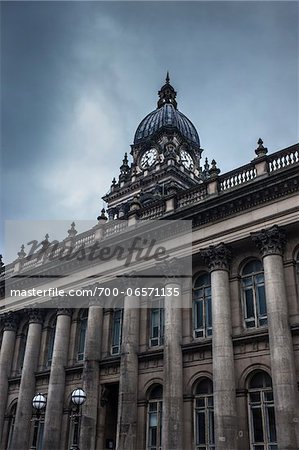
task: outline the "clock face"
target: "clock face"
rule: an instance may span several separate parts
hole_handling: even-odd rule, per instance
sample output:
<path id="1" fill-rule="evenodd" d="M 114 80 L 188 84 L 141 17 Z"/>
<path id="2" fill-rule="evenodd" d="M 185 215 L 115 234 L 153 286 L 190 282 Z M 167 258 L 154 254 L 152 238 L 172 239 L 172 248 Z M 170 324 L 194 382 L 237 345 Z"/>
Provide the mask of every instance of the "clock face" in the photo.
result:
<path id="1" fill-rule="evenodd" d="M 146 151 L 141 158 L 140 163 L 140 164 L 143 169 L 145 169 L 152 166 L 156 160 L 157 158 L 157 153 L 156 149 L 152 148 L 152 149 Z"/>
<path id="2" fill-rule="evenodd" d="M 180 158 L 181 162 L 184 166 L 186 168 L 190 170 L 193 166 L 193 160 L 189 153 L 185 150 L 182 150 L 180 153 Z"/>

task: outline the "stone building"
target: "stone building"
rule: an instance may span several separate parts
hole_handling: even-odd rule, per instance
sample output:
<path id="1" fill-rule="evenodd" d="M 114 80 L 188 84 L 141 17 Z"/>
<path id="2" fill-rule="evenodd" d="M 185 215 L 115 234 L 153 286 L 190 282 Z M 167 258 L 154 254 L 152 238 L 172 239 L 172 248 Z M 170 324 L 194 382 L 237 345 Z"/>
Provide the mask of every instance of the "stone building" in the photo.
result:
<path id="1" fill-rule="evenodd" d="M 173 308 L 169 298 L 159 295 L 149 308 L 138 308 L 138 296 L 124 297 L 120 306 L 101 307 L 93 300 L 85 308 L 64 307 L 43 308 L 43 297 L 37 303 L 29 294 L 17 302 L 8 294 L 7 285 L 26 290 L 31 285 L 42 289 L 49 286 L 49 279 L 31 276 L 35 269 L 50 276 L 54 269 L 61 275 L 50 284 L 68 291 L 85 283 L 85 266 L 76 262 L 71 263 L 75 278 L 69 273 L 70 263 L 48 258 L 46 250 L 41 261 L 37 253 L 29 257 L 22 246 L 16 260 L 1 269 L 1 299 L 0 416 L 1 450 L 65 450 L 69 449 L 98 450 L 113 448 L 120 450 L 298 450 L 299 446 L 299 191 L 299 144 L 269 154 L 260 138 L 255 152 L 248 152 L 249 163 L 222 175 L 215 162 L 201 164 L 202 149 L 197 131 L 191 121 L 178 110 L 175 91 L 168 77 L 160 91 L 157 108 L 143 119 L 137 129 L 131 149 L 132 163 L 125 153 L 118 179 L 113 179 L 109 193 L 104 196 L 107 207 L 98 218 L 98 225 L 79 235 L 73 223 L 66 238 L 58 247 L 71 243 L 75 248 L 83 246 L 87 253 L 94 242 L 105 242 L 112 238 L 121 240 L 128 227 L 151 219 L 192 220 L 192 283 L 190 289 L 175 277 L 164 277 L 163 286 L 180 289 L 180 297 L 192 297 L 192 306 Z M 83 388 L 87 400 L 79 408 L 72 405 L 71 394 L 77 388 Z M 38 413 L 32 406 L 32 399 L 38 392 L 44 395 L 47 405 Z M 97 283 L 97 270 L 93 267 L 93 280 L 89 284 Z M 47 236 L 42 248 L 47 250 L 50 245 Z"/>

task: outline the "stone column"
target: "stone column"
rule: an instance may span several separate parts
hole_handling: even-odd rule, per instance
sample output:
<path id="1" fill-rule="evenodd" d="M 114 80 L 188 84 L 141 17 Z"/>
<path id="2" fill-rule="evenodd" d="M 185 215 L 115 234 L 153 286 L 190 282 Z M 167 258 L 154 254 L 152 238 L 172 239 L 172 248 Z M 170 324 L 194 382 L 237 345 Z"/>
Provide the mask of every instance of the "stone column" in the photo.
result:
<path id="1" fill-rule="evenodd" d="M 235 378 L 234 359 L 232 339 L 231 311 L 229 281 L 229 266 L 230 252 L 224 244 L 220 244 L 216 246 L 211 246 L 206 250 L 202 252 L 203 256 L 208 262 L 211 273 L 212 307 L 212 317 L 213 331 L 212 340 L 213 374 L 214 408 L 215 434 L 215 442 L 216 450 L 238 450 L 237 443 L 237 419 L 236 396 Z"/>
<path id="2" fill-rule="evenodd" d="M 181 340 L 182 340 L 182 320 L 181 287 L 174 277 L 173 279 L 167 279 L 165 290 L 169 290 L 173 295 L 165 295 L 165 318 L 164 341 L 164 373 L 163 396 L 162 429 L 162 450 L 183 450 L 183 370 Z M 178 296 L 174 295 L 177 289 Z"/>
<path id="3" fill-rule="evenodd" d="M 25 450 L 29 448 L 30 443 L 29 443 L 31 423 L 32 413 L 32 401 L 35 394 L 35 386 L 36 382 L 35 377 L 35 373 L 37 369 L 39 356 L 41 336 L 42 326 L 42 321 L 41 310 L 37 309 L 29 310 L 29 324 L 26 345 L 23 365 L 20 385 L 18 399 L 15 422 L 13 435 L 12 439 L 11 448 L 15 450 Z"/>
<path id="4" fill-rule="evenodd" d="M 0 442 L 1 444 L 4 418 L 7 405 L 8 383 L 8 379 L 10 375 L 14 350 L 16 334 L 16 328 L 17 324 L 16 318 L 16 314 L 12 313 L 6 313 L 2 318 L 4 325 L 3 333 L 1 350 L 0 355 Z"/>
<path id="5" fill-rule="evenodd" d="M 97 413 L 98 409 L 99 387 L 99 376 L 100 374 L 99 363 L 101 356 L 102 323 L 103 321 L 103 308 L 99 306 L 90 306 L 88 314 L 88 319 L 85 344 L 83 378 L 83 390 L 87 393 L 86 401 L 82 407 L 81 427 L 80 438 L 80 450 L 95 450 L 96 446 Z"/>
<path id="6" fill-rule="evenodd" d="M 123 322 L 122 333 L 121 358 L 120 369 L 119 392 L 118 418 L 116 448 L 118 450 L 137 450 L 137 405 L 138 383 L 138 359 L 139 337 L 139 320 L 140 310 L 139 297 L 133 296 L 126 296 L 124 302 Z"/>
<path id="7" fill-rule="evenodd" d="M 299 448 L 299 399 L 297 385 L 293 345 L 289 323 L 287 299 L 284 277 L 284 272 L 282 255 L 286 239 L 284 231 L 277 226 L 274 226 L 266 230 L 252 234 L 252 238 L 259 248 L 263 259 L 269 336 L 272 376 L 274 400 L 276 420 L 277 438 L 279 450 L 295 450 Z"/>
<path id="8" fill-rule="evenodd" d="M 65 389 L 65 368 L 67 364 L 71 318 L 72 310 L 67 308 L 60 308 L 57 312 L 56 330 L 55 335 L 51 368 L 48 390 L 47 401 L 45 416 L 44 435 L 43 450 L 56 450 L 60 449 L 60 439 L 63 410 Z"/>

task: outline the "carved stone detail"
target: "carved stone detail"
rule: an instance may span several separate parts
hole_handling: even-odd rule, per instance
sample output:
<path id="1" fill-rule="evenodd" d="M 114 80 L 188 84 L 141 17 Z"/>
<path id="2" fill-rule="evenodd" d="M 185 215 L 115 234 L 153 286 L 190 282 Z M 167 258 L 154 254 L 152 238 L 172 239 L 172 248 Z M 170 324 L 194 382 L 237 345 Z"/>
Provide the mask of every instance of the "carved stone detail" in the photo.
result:
<path id="1" fill-rule="evenodd" d="M 229 270 L 229 263 L 231 259 L 231 251 L 225 244 L 221 243 L 213 247 L 212 245 L 208 248 L 200 252 L 202 256 L 208 265 L 210 271 L 219 270 Z"/>
<path id="2" fill-rule="evenodd" d="M 29 318 L 29 324 L 32 323 L 37 323 L 42 324 L 43 322 L 43 310 L 36 308 L 28 308 L 27 311 Z"/>
<path id="3" fill-rule="evenodd" d="M 262 257 L 273 254 L 277 254 L 282 255 L 285 247 L 286 241 L 286 234 L 284 230 L 280 228 L 276 225 L 272 227 L 267 229 L 263 229 L 259 232 L 251 233 L 251 236 L 253 241 L 259 249 Z"/>
<path id="4" fill-rule="evenodd" d="M 12 312 L 8 312 L 1 317 L 1 321 L 4 325 L 3 331 L 16 331 L 17 328 L 18 318 L 16 314 Z"/>
<path id="5" fill-rule="evenodd" d="M 70 308 L 58 308 L 57 311 L 57 316 L 61 315 L 65 315 L 70 316 L 72 315 L 72 309 Z"/>

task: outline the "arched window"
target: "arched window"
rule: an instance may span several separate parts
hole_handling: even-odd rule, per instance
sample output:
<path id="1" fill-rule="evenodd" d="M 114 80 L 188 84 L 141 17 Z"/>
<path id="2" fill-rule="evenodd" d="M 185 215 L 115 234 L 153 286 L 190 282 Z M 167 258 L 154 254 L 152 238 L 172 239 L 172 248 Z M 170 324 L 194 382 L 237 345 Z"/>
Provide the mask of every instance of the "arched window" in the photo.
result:
<path id="1" fill-rule="evenodd" d="M 54 317 L 50 322 L 49 324 L 47 336 L 46 358 L 45 364 L 47 369 L 51 367 L 53 354 L 55 336 L 56 326 L 56 317 Z"/>
<path id="2" fill-rule="evenodd" d="M 195 432 L 195 450 L 210 450 L 215 448 L 214 427 L 214 418 L 213 395 L 213 385 L 211 380 L 207 378 L 202 378 L 196 386 L 194 402 L 195 424 L 194 430 Z"/>
<path id="3" fill-rule="evenodd" d="M 163 393 L 163 389 L 161 385 L 157 385 L 152 388 L 149 394 L 148 406 L 147 415 L 147 450 L 161 450 L 162 446 L 162 407 L 163 403 L 162 399 Z"/>
<path id="4" fill-rule="evenodd" d="M 21 369 L 22 371 L 24 361 L 25 353 L 27 339 L 28 329 L 28 324 L 24 326 L 22 331 L 19 337 L 19 347 L 17 363 L 17 373 L 21 372 Z"/>
<path id="5" fill-rule="evenodd" d="M 259 371 L 252 376 L 249 382 L 248 396 L 250 436 L 251 450 L 278 450 L 277 444 L 275 420 L 273 394 L 271 377 L 263 371 Z"/>
<path id="6" fill-rule="evenodd" d="M 159 346 L 164 344 L 164 297 L 159 295 L 155 297 L 155 292 L 160 293 L 160 287 L 154 290 L 154 295 L 151 300 L 150 319 L 150 332 L 149 343 L 150 347 Z"/>
<path id="7" fill-rule="evenodd" d="M 211 291 L 211 278 L 209 273 L 203 273 L 197 277 L 194 284 L 193 293 L 193 321 L 194 337 L 199 338 L 204 338 L 212 336 L 212 314 Z"/>
<path id="8" fill-rule="evenodd" d="M 122 328 L 123 310 L 119 308 L 115 308 L 113 312 L 112 327 L 111 351 L 111 355 L 116 355 L 120 353 L 121 342 L 122 338 Z"/>
<path id="9" fill-rule="evenodd" d="M 16 402 L 11 406 L 9 414 L 8 430 L 7 441 L 6 450 L 13 450 L 11 446 L 12 439 L 13 435 L 16 414 L 17 402 Z"/>
<path id="10" fill-rule="evenodd" d="M 77 361 L 82 361 L 84 358 L 84 354 L 86 335 L 88 316 L 88 309 L 83 309 L 85 310 L 82 310 L 79 316 L 78 338 L 77 355 Z"/>
<path id="11" fill-rule="evenodd" d="M 245 265 L 242 271 L 242 276 L 241 281 L 243 306 L 245 326 L 247 328 L 253 328 L 267 325 L 267 315 L 266 300 L 264 282 L 264 275 L 262 262 L 258 260 L 252 260 Z"/>

